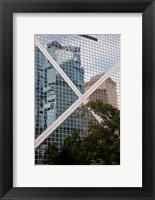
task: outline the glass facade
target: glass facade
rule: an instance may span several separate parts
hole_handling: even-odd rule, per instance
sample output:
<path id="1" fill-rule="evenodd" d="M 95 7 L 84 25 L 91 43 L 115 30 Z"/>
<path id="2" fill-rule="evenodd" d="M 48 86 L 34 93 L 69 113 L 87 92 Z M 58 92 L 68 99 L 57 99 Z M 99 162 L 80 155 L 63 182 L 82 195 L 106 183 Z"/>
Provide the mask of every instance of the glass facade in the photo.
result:
<path id="1" fill-rule="evenodd" d="M 52 124 L 69 106 L 77 100 L 77 97 L 73 90 L 72 90 L 61 76 L 52 65 L 39 50 L 36 46 L 35 50 L 37 59 L 36 62 L 36 77 L 39 72 L 39 76 L 36 79 L 40 86 L 35 88 L 36 94 L 35 98 L 36 100 L 36 124 L 35 129 L 36 133 L 35 135 L 36 137 L 40 134 Z M 47 44 L 47 50 L 54 59 L 60 66 L 67 75 L 79 90 L 82 94 L 84 91 L 84 70 L 81 66 L 80 55 L 80 47 L 63 46 L 56 41 L 51 41 L 53 42 Z M 59 149 L 62 145 L 65 138 L 71 134 L 74 129 L 78 130 L 83 137 L 86 133 L 86 115 L 79 119 L 76 115 L 78 112 L 78 108 L 77 111 L 68 118 L 53 132 L 49 138 L 45 140 L 43 145 L 39 146 L 36 150 L 38 156 L 36 158 L 36 163 L 41 164 L 43 161 L 45 147 L 47 146 L 48 142 L 54 142 Z M 40 66 L 40 68 L 37 67 Z"/>
<path id="2" fill-rule="evenodd" d="M 82 95 L 86 92 L 109 70 L 117 63 L 120 61 L 120 35 L 114 34 L 115 35 L 106 34 L 104 35 L 35 35 L 42 45 L 65 73 L 80 92 Z M 35 47 L 35 139 L 45 131 L 49 127 L 75 102 L 79 99 L 79 98 L 75 92 L 68 84 L 61 75 L 36 45 Z M 89 110 L 80 116 L 82 104 L 77 108 L 67 117 L 35 150 L 35 164 L 44 164 L 44 153 L 48 143 L 54 143 L 60 150 L 64 142 L 64 139 L 68 137 L 76 129 L 82 138 L 88 134 L 88 126 L 89 122 L 99 123 L 96 117 Z M 118 69 L 99 86 L 86 100 L 86 101 L 99 99 L 106 103 L 108 103 L 117 108 L 120 109 L 120 69 Z"/>

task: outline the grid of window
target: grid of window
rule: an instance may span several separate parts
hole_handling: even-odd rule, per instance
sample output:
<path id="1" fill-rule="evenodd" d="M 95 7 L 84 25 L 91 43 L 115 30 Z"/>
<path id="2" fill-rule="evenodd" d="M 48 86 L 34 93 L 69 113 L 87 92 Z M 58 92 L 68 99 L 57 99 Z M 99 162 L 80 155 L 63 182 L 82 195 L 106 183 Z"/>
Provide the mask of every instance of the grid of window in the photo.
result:
<path id="1" fill-rule="evenodd" d="M 83 94 L 92 87 L 94 83 L 98 80 L 110 69 L 117 63 L 120 61 L 120 35 L 104 34 L 106 35 L 35 35 L 35 36 L 47 50 L 51 56 L 57 63 L 70 79 L 81 93 Z M 46 58 L 40 50 L 35 45 L 35 136 L 36 138 L 45 130 L 66 110 L 79 98 L 53 66 Z M 61 149 L 64 139 L 70 135 L 73 130 L 77 130 L 80 134 L 81 137 L 87 135 L 89 121 L 96 123 L 98 122 L 94 115 L 89 111 L 81 116 L 80 112 L 81 105 L 66 119 L 61 124 L 58 128 L 45 139 L 43 143 L 36 148 L 35 153 L 35 161 L 37 165 L 43 163 L 44 157 L 44 152 L 46 147 L 49 142 L 55 143 Z M 91 94 L 86 101 L 99 99 L 106 103 L 108 103 L 117 108 L 120 109 L 120 70 L 118 69 Z"/>
<path id="2" fill-rule="evenodd" d="M 61 76 L 54 68 L 40 51 L 36 46 L 35 51 L 36 58 L 35 63 L 35 100 L 36 124 L 35 128 L 36 127 L 35 131 L 36 131 L 35 137 L 36 137 L 40 134 L 54 122 L 71 104 L 77 100 L 77 97 L 73 90 L 72 90 Z M 71 64 L 67 62 L 61 65 L 62 68 L 65 72 L 69 68 Z M 70 69 L 70 74 L 69 72 L 70 77 L 74 75 Z"/>
<path id="3" fill-rule="evenodd" d="M 117 69 L 112 75 L 110 78 L 115 82 L 116 88 L 116 93 L 117 97 L 116 95 L 117 103 L 117 108 L 120 109 L 120 69 Z"/>

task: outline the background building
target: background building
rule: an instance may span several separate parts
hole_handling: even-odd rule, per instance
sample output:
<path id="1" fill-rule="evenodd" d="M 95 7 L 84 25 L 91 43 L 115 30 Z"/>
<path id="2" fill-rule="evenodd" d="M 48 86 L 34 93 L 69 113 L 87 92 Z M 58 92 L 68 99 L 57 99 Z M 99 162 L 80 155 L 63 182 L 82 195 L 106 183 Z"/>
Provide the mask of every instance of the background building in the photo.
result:
<path id="1" fill-rule="evenodd" d="M 110 104 L 115 107 L 117 107 L 117 100 L 116 83 L 110 78 L 109 77 L 106 81 L 97 88 L 87 100 L 94 100 L 99 99 L 106 103 Z M 92 77 L 89 82 L 85 83 L 85 87 L 84 85 L 85 92 L 99 79 L 103 76 L 104 73 L 100 73 L 102 74 L 98 74 Z M 86 114 L 87 124 L 88 127 L 89 122 L 98 123 L 94 116 L 88 111 Z"/>

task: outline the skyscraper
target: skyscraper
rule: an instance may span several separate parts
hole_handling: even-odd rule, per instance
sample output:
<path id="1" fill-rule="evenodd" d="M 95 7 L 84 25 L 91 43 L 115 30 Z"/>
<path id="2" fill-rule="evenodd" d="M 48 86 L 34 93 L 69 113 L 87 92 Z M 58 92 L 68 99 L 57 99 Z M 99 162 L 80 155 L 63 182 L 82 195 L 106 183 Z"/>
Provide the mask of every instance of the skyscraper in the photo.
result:
<path id="1" fill-rule="evenodd" d="M 42 126 L 42 125 L 44 121 L 43 108 L 43 96 L 44 78 L 44 65 L 46 61 L 45 57 L 40 50 L 36 47 L 35 48 L 35 137 L 36 137 L 44 130 Z"/>
<path id="2" fill-rule="evenodd" d="M 36 69 L 35 73 L 37 77 L 37 81 L 42 86 L 38 88 L 36 84 L 36 137 L 44 130 L 50 126 L 69 106 L 77 100 L 77 96 L 76 95 L 52 65 L 50 62 L 45 59 L 41 58 L 43 56 L 41 52 L 36 48 L 36 55 L 39 59 L 36 64 Z M 79 90 L 83 93 L 84 91 L 84 70 L 81 66 L 80 55 L 80 48 L 72 46 L 63 46 L 56 41 L 47 44 L 47 49 L 50 54 L 55 60 Z M 61 147 L 65 138 L 70 135 L 73 130 L 75 129 L 80 132 L 80 135 L 83 136 L 86 134 L 86 116 L 78 118 L 78 109 L 72 113 L 49 137 L 36 149 L 37 153 L 36 154 L 36 163 L 40 163 L 43 161 L 44 151 L 46 147 L 49 142 L 55 143 L 58 148 L 62 148 Z M 41 73 L 42 76 L 40 76 L 36 74 Z M 38 121 L 38 112 L 39 114 L 39 124 Z M 38 70 L 38 65 L 40 67 Z M 38 105 L 40 106 L 38 109 Z"/>

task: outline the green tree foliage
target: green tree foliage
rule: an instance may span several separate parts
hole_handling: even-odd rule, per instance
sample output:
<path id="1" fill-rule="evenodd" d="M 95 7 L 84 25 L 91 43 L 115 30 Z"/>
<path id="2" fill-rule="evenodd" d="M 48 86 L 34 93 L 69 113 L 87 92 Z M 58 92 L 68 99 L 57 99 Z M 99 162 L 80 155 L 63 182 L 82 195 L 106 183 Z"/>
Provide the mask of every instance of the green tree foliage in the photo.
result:
<path id="1" fill-rule="evenodd" d="M 44 164 L 52 165 L 60 163 L 59 162 L 59 153 L 57 148 L 55 144 L 48 143 L 48 145 L 45 150 L 44 156 L 44 160 L 45 160 Z"/>
<path id="2" fill-rule="evenodd" d="M 85 113 L 88 109 L 93 111 L 102 118 L 101 124 L 96 124 L 90 123 L 89 126 L 88 134 L 86 137 L 80 138 L 79 134 L 75 129 L 72 133 L 72 135 L 64 140 L 64 144 L 59 154 L 56 147 L 48 146 L 47 150 L 45 151 L 46 163 L 49 164 L 75 165 L 118 165 L 120 162 L 120 114 L 119 110 L 108 104 L 103 103 L 101 100 L 89 101 L 82 109 Z"/>
<path id="3" fill-rule="evenodd" d="M 60 164 L 65 164 L 72 165 L 76 164 L 75 165 L 80 163 L 79 150 L 81 145 L 81 141 L 82 141 L 80 137 L 78 132 L 75 130 L 73 130 L 72 135 L 64 140 L 64 144 L 60 153 Z"/>
<path id="4" fill-rule="evenodd" d="M 90 101 L 86 104 L 85 108 L 93 111 L 102 118 L 102 123 L 100 124 L 96 124 L 90 123 L 89 126 L 89 133 L 87 137 L 83 140 L 86 140 L 85 145 L 86 147 L 89 143 L 89 149 L 86 150 L 90 152 L 85 155 L 87 159 L 88 154 L 89 155 L 88 159 L 90 164 L 91 164 L 91 162 L 98 164 L 103 164 L 107 165 L 118 164 L 120 163 L 120 111 L 112 106 L 113 105 L 103 103 L 101 100 L 91 101 Z M 92 161 L 90 161 L 90 158 L 92 158 Z M 93 159 L 93 155 L 95 154 L 94 158 Z"/>

